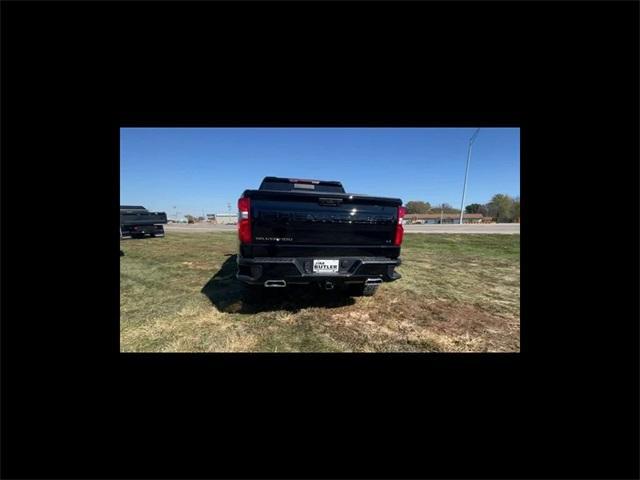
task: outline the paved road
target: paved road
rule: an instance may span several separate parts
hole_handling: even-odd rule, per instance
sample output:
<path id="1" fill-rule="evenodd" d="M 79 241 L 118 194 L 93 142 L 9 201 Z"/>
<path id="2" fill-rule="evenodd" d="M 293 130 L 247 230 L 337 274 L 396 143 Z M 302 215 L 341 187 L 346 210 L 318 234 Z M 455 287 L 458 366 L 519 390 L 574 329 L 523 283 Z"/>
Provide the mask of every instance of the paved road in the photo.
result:
<path id="1" fill-rule="evenodd" d="M 520 224 L 447 224 L 439 225 L 436 224 L 432 225 L 405 225 L 405 233 L 450 233 L 466 234 L 470 233 L 479 234 L 520 234 Z M 236 225 L 195 224 L 190 225 L 184 224 L 167 224 L 164 228 L 168 231 L 204 232 L 217 231 L 234 231 L 237 229 Z"/>
<path id="2" fill-rule="evenodd" d="M 469 233 L 480 234 L 520 234 L 520 224 L 444 224 L 440 225 L 436 224 L 418 224 L 414 225 L 405 225 L 405 233 L 454 233 L 465 234 Z"/>
<path id="3" fill-rule="evenodd" d="M 164 226 L 166 231 L 175 231 L 198 232 L 223 231 L 237 231 L 237 225 L 228 225 L 206 224 L 168 224 Z"/>

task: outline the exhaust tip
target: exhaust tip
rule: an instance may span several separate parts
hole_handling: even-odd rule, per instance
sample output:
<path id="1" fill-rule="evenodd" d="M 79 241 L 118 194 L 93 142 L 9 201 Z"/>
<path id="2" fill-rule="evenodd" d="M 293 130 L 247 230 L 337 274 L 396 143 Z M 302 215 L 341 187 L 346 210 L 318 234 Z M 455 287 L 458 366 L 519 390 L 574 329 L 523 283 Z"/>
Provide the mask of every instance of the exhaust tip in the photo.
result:
<path id="1" fill-rule="evenodd" d="M 286 287 L 286 281 L 282 280 L 267 280 L 269 281 L 265 281 L 264 286 L 269 288 L 270 287 Z"/>
<path id="2" fill-rule="evenodd" d="M 374 285 L 381 284 L 383 283 L 381 278 L 370 278 L 365 281 L 365 285 Z"/>

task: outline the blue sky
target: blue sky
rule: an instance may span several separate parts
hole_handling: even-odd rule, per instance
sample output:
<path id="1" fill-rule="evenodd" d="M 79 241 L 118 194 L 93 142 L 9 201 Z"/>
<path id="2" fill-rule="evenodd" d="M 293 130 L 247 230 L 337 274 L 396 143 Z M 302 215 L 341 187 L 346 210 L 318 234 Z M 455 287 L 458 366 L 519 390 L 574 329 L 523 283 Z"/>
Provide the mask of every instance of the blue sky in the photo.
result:
<path id="1" fill-rule="evenodd" d="M 152 210 L 194 215 L 227 212 L 227 203 L 231 203 L 231 212 L 235 213 L 237 200 L 244 189 L 257 188 L 264 176 L 296 177 L 341 181 L 348 192 L 401 198 L 405 203 L 410 200 L 426 200 L 433 205 L 446 202 L 459 209 L 463 185 L 468 142 L 474 128 L 122 128 L 120 135 L 120 204 L 142 205 Z M 518 197 L 520 193 L 520 136 L 518 128 L 482 128 L 473 146 L 465 203 L 487 203 L 496 192 Z"/>

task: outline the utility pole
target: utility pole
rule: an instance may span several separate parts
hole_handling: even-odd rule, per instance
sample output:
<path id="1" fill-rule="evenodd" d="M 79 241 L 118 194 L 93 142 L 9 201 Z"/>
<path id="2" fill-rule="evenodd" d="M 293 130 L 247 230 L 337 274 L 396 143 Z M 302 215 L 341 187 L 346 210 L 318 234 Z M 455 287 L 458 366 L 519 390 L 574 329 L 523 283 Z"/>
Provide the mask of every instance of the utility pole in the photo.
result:
<path id="1" fill-rule="evenodd" d="M 465 195 L 466 191 L 467 179 L 469 164 L 471 155 L 471 151 L 472 145 L 475 139 L 479 132 L 480 128 L 478 128 L 469 140 L 468 155 L 465 172 L 464 184 L 463 189 L 461 206 L 460 219 L 459 223 L 463 225 L 464 203 Z"/>

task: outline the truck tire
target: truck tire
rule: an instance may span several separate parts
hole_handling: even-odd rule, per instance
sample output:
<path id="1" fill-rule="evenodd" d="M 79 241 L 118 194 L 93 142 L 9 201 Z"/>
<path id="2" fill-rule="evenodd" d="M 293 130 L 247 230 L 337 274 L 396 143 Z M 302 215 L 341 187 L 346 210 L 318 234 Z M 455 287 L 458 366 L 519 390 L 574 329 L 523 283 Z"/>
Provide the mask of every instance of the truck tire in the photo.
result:
<path id="1" fill-rule="evenodd" d="M 365 285 L 363 282 L 362 284 L 354 285 L 350 286 L 350 294 L 353 296 L 373 296 L 377 290 L 379 285 Z"/>

